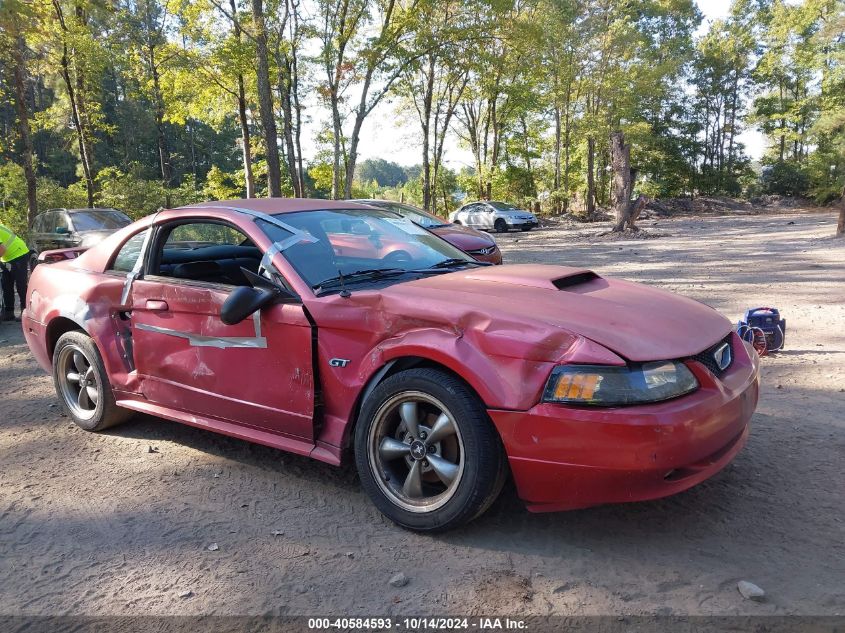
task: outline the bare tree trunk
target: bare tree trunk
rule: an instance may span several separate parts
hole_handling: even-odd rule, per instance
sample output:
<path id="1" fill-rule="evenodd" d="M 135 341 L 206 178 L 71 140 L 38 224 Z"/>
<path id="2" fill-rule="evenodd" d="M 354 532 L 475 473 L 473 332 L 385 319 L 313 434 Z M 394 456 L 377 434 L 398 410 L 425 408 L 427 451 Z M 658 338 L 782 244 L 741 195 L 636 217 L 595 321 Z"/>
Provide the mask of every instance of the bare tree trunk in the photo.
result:
<path id="1" fill-rule="evenodd" d="M 357 152 L 360 136 L 360 131 L 365 118 L 360 113 L 357 113 L 350 140 L 346 169 L 346 173 L 344 187 L 344 198 L 349 200 L 352 196 L 352 188 L 354 176 L 354 172 L 357 161 Z"/>
<path id="2" fill-rule="evenodd" d="M 837 229 L 836 233 L 836 237 L 845 237 L 845 189 L 843 189 L 842 197 L 840 199 L 840 211 L 838 219 Z"/>
<path id="3" fill-rule="evenodd" d="M 266 150 L 267 161 L 269 197 L 281 197 L 281 173 L 278 146 L 278 139 L 269 74 L 267 35 L 263 5 L 263 0 L 251 0 L 252 10 L 256 33 L 257 85 L 259 100 L 259 111 Z"/>
<path id="4" fill-rule="evenodd" d="M 71 116 L 76 132 L 83 172 L 86 183 L 88 206 L 93 208 L 94 202 L 94 184 L 91 167 L 91 162 L 85 135 L 85 130 L 80 113 L 73 81 L 70 72 L 70 63 L 68 55 L 67 38 L 68 29 L 65 22 L 63 12 L 58 0 L 53 0 L 53 5 L 61 28 L 63 32 L 62 53 L 60 61 L 62 78 L 63 78 L 71 107 Z"/>
<path id="5" fill-rule="evenodd" d="M 238 74 L 238 112 L 241 131 L 243 164 L 246 188 L 246 198 L 255 198 L 255 192 L 254 177 L 252 167 L 251 141 L 248 121 L 246 111 L 246 102 L 243 75 Z"/>
<path id="6" fill-rule="evenodd" d="M 94 158 L 93 137 L 93 127 L 88 112 L 85 81 L 85 74 L 79 60 L 78 53 L 74 51 L 76 89 L 76 97 L 80 120 L 83 126 L 85 132 L 84 139 L 86 150 L 86 155 L 88 158 L 91 181 L 95 183 L 97 174 L 96 167 L 96 163 Z M 75 6 L 75 15 L 78 26 L 83 29 L 87 29 L 87 16 L 83 7 L 78 1 Z M 93 201 L 88 205 L 93 207 Z"/>
<path id="7" fill-rule="evenodd" d="M 341 117 L 339 109 L 339 98 L 333 88 L 331 98 L 333 134 L 333 175 L 331 195 L 332 199 L 339 199 L 342 194 L 341 169 L 342 148 L 341 145 L 343 135 Z"/>
<path id="8" fill-rule="evenodd" d="M 293 111 L 291 93 L 290 70 L 289 60 L 279 53 L 277 60 L 279 67 L 279 79 L 278 83 L 283 114 L 283 136 L 287 157 L 287 168 L 294 192 L 294 197 L 302 198 L 301 185 L 297 176 L 293 129 Z"/>
<path id="9" fill-rule="evenodd" d="M 164 123 L 165 109 L 163 96 L 161 91 L 159 74 L 155 58 L 155 45 L 149 44 L 149 62 L 151 74 L 153 81 L 153 95 L 155 103 L 155 115 L 157 134 L 157 142 L 160 164 L 160 170 L 165 196 L 165 207 L 171 207 L 172 167 L 168 141 L 166 136 Z"/>
<path id="10" fill-rule="evenodd" d="M 254 177 L 251 164 L 252 160 L 250 132 L 247 112 L 246 96 L 243 75 L 239 72 L 237 76 L 238 88 L 238 115 L 241 132 L 243 164 L 246 189 L 246 197 L 251 198 L 255 197 L 255 192 Z M 233 29 L 235 37 L 239 44 L 241 41 L 241 29 L 239 20 L 237 18 L 237 4 L 236 0 L 230 0 L 230 6 L 233 19 Z"/>
<path id="11" fill-rule="evenodd" d="M 611 134 L 611 160 L 613 171 L 613 184 L 612 199 L 616 220 L 613 231 L 618 232 L 623 231 L 629 219 L 630 207 L 629 203 L 633 186 L 630 159 L 630 145 L 625 144 L 624 134 L 620 131 L 616 131 Z"/>
<path id="12" fill-rule="evenodd" d="M 22 148 L 22 157 L 23 167 L 27 188 L 28 224 L 30 228 L 37 213 L 36 180 L 33 164 L 33 148 L 29 125 L 29 121 L 25 85 L 25 79 L 26 69 L 24 59 L 25 43 L 22 36 L 18 35 L 12 49 L 13 71 L 13 79 L 15 94 L 15 102 L 18 118 L 18 127 Z"/>
<path id="13" fill-rule="evenodd" d="M 587 178 L 586 215 L 588 220 L 594 219 L 595 215 L 595 186 L 594 169 L 595 147 L 595 140 L 592 136 L 588 136 L 587 163 Z"/>
<path id="14" fill-rule="evenodd" d="M 561 114 L 559 105 L 555 105 L 554 113 L 555 123 L 554 177 L 554 189 L 558 196 L 561 186 L 561 151 L 562 141 L 561 118 Z M 554 202 L 554 209 L 555 213 L 560 213 L 561 209 L 561 204 L 560 200 L 556 198 Z"/>
<path id="15" fill-rule="evenodd" d="M 435 56 L 430 54 L 428 57 L 428 66 L 426 74 L 426 84 L 423 99 L 423 106 L 421 116 L 422 138 L 422 150 L 423 154 L 422 167 L 423 189 L 423 208 L 427 211 L 431 211 L 432 201 L 432 186 L 431 169 L 429 153 L 430 135 L 430 125 L 434 87 L 435 65 Z"/>

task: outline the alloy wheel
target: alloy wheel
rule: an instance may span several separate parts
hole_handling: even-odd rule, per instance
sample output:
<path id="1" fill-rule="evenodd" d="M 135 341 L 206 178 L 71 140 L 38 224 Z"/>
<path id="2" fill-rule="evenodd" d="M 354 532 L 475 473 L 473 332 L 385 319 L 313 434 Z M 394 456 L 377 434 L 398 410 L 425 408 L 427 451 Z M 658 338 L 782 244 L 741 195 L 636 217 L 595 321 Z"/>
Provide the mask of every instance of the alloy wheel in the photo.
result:
<path id="1" fill-rule="evenodd" d="M 67 345 L 60 350 L 57 362 L 57 377 L 61 394 L 67 406 L 77 418 L 86 420 L 91 418 L 95 415 L 99 399 L 98 377 L 91 361 L 83 350 L 78 345 Z"/>
<path id="2" fill-rule="evenodd" d="M 379 487 L 394 504 L 408 511 L 420 513 L 431 512 L 443 506 L 454 496 L 463 474 L 465 465 L 465 453 L 460 430 L 452 414 L 439 400 L 428 394 L 417 391 L 407 391 L 395 395 L 380 407 L 370 428 L 368 447 L 370 464 Z"/>

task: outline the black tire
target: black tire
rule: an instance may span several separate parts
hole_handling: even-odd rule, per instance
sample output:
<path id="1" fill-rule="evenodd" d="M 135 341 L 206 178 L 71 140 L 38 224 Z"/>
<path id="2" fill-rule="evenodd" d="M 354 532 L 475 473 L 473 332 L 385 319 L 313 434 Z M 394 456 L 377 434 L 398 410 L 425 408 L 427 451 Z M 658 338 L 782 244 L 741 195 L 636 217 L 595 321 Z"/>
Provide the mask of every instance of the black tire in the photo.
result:
<path id="1" fill-rule="evenodd" d="M 523 226 L 522 228 L 521 226 L 521 231 L 526 232 L 530 231 L 532 227 L 530 226 Z"/>
<path id="2" fill-rule="evenodd" d="M 355 460 L 362 486 L 378 509 L 393 522 L 407 529 L 430 532 L 447 530 L 464 524 L 483 514 L 498 496 L 505 482 L 507 474 L 506 456 L 500 439 L 479 398 L 463 381 L 444 371 L 430 368 L 417 368 L 400 372 L 386 379 L 374 389 L 362 406 L 355 429 Z M 445 405 L 443 411 L 458 429 L 455 435 L 462 457 L 459 475 L 454 483 L 447 485 L 433 477 L 434 485 L 425 481 L 424 486 L 443 485 L 447 488 L 440 496 L 449 494 L 439 507 L 426 508 L 427 499 L 437 499 L 436 496 L 420 498 L 420 509 L 413 511 L 405 508 L 395 492 L 390 491 L 391 486 L 398 487 L 402 476 L 391 478 L 391 473 L 381 470 L 380 455 L 372 448 L 388 439 L 393 443 L 395 435 L 379 435 L 378 431 L 384 427 L 389 416 L 384 412 L 411 402 L 403 399 L 408 394 L 419 395 Z M 398 464 L 398 468 L 410 471 L 404 464 L 413 463 L 411 450 L 407 457 L 395 458 L 386 464 Z M 444 449 L 429 447 L 429 458 L 446 455 Z M 424 417 L 419 421 L 421 430 L 428 423 Z M 402 433 L 403 417 L 397 432 Z M 434 429 L 430 427 L 429 432 L 434 437 Z M 421 400 L 423 407 L 429 404 Z"/>
<path id="3" fill-rule="evenodd" d="M 507 224 L 504 220 L 500 218 L 495 221 L 494 226 L 495 231 L 499 233 L 503 233 L 508 232 L 508 228 Z"/>
<path id="4" fill-rule="evenodd" d="M 461 225 L 461 221 L 456 219 L 456 220 L 453 221 L 453 224 L 457 225 Z"/>
<path id="5" fill-rule="evenodd" d="M 73 421 L 81 428 L 88 431 L 101 431 L 122 422 L 131 416 L 131 412 L 116 405 L 114 395 L 109 383 L 107 374 L 98 350 L 90 337 L 82 331 L 71 331 L 62 335 L 56 344 L 52 360 L 52 372 L 54 385 L 57 394 L 65 410 Z M 77 406 L 71 405 L 73 388 L 80 393 L 83 389 L 90 394 L 96 393 L 96 399 L 86 396 L 86 401 L 94 408 L 86 409 L 77 398 Z M 78 368 L 77 353 L 81 353 L 87 365 L 87 371 L 83 371 Z M 74 387 L 68 372 L 75 369 L 80 380 L 75 382 L 79 387 Z"/>

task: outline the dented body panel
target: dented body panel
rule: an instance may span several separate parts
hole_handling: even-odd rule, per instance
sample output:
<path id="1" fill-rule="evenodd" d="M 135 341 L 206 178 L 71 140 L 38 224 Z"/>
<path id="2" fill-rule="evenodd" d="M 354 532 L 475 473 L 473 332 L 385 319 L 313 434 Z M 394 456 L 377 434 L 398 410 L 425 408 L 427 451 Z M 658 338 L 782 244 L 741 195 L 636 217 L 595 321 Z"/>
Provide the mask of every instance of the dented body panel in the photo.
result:
<path id="1" fill-rule="evenodd" d="M 521 496 L 535 510 L 567 508 L 668 495 L 710 476 L 729 461 L 743 445 L 757 398 L 758 371 L 756 359 L 739 340 L 731 340 L 736 363 L 727 376 L 717 379 L 701 364 L 687 360 L 702 388 L 672 401 L 648 405 L 600 409 L 541 403 L 543 391 L 553 369 L 562 364 L 623 366 L 631 362 L 690 358 L 728 336 L 731 326 L 727 319 L 702 304 L 654 288 L 601 277 L 586 269 L 533 265 L 472 268 L 340 294 L 316 295 L 284 257 L 284 245 L 274 245 L 256 224 L 256 214 L 315 209 L 361 208 L 349 202 L 262 199 L 211 203 L 161 212 L 124 228 L 76 258 L 37 267 L 30 282 L 30 299 L 23 319 L 25 336 L 38 362 L 50 372 L 52 347 L 61 332 L 78 328 L 91 335 L 101 355 L 119 405 L 338 464 L 347 446 L 362 399 L 390 369 L 420 362 L 441 366 L 459 376 L 479 395 L 502 439 Z M 270 305 L 236 325 L 224 325 L 219 314 L 231 288 L 145 274 L 142 266 L 132 273 L 109 270 L 116 252 L 138 232 L 193 218 L 227 223 L 247 235 L 299 300 Z M 355 247 L 356 235 L 333 249 Z M 690 472 L 666 482 L 668 471 Z"/>

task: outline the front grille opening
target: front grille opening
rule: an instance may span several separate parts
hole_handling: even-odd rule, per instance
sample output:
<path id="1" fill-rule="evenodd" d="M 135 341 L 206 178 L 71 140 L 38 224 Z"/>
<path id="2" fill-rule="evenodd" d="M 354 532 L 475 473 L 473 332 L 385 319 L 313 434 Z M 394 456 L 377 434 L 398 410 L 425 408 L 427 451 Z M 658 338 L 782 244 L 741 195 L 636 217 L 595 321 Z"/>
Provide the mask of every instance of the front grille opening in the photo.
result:
<path id="1" fill-rule="evenodd" d="M 691 359 L 701 363 L 712 373 L 718 377 L 722 376 L 732 365 L 734 361 L 734 354 L 731 342 L 731 333 L 714 345 L 696 355 L 691 357 Z M 726 342 L 731 349 L 731 356 L 729 364 L 722 370 L 718 365 L 714 353 Z"/>

